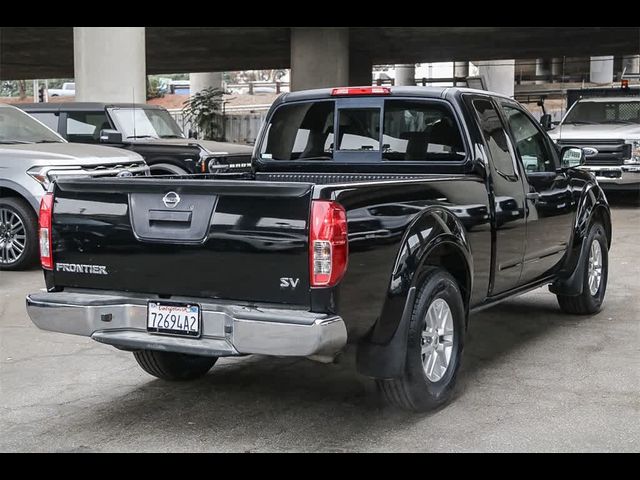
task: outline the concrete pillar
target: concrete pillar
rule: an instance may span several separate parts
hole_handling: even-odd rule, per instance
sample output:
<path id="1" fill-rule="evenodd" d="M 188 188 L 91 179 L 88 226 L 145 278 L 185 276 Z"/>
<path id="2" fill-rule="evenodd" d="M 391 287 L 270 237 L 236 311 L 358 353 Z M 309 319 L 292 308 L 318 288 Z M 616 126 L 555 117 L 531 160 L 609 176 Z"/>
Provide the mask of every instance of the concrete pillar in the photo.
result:
<path id="1" fill-rule="evenodd" d="M 535 84 L 541 84 L 548 83 L 551 78 L 552 70 L 551 61 L 548 59 L 536 58 L 536 64 L 535 73 L 536 77 L 543 76 L 547 78 L 543 79 L 537 80 L 536 79 Z"/>
<path id="2" fill-rule="evenodd" d="M 189 77 L 190 83 L 190 94 L 192 95 L 205 89 L 211 87 L 219 89 L 223 88 L 222 87 L 222 81 L 223 77 L 222 72 L 209 72 L 205 73 L 190 73 Z"/>
<path id="3" fill-rule="evenodd" d="M 625 70 L 625 74 L 640 74 L 640 55 L 633 55 L 629 56 L 623 56 L 623 70 Z"/>
<path id="4" fill-rule="evenodd" d="M 491 60 L 487 61 L 476 62 L 479 71 L 479 75 L 483 78 L 485 86 L 487 90 L 502 94 L 510 97 L 514 97 L 515 69 L 515 60 Z"/>
<path id="5" fill-rule="evenodd" d="M 329 87 L 344 86 L 349 85 L 349 29 L 342 27 L 291 27 L 291 91 L 298 90 Z"/>
<path id="6" fill-rule="evenodd" d="M 563 74 L 563 66 L 564 62 L 563 58 L 556 57 L 558 58 L 553 58 L 551 61 L 551 67 L 552 81 L 558 81 Z"/>
<path id="7" fill-rule="evenodd" d="M 349 86 L 368 86 L 372 85 L 373 73 L 373 65 L 371 57 L 368 52 L 351 50 L 349 56 Z"/>
<path id="8" fill-rule="evenodd" d="M 592 56 L 590 62 L 590 82 L 604 84 L 613 82 L 614 62 L 614 56 Z"/>
<path id="9" fill-rule="evenodd" d="M 469 62 L 454 62 L 453 72 L 453 76 L 456 78 L 467 78 L 469 75 Z"/>
<path id="10" fill-rule="evenodd" d="M 395 64 L 395 86 L 415 86 L 415 64 Z"/>
<path id="11" fill-rule="evenodd" d="M 74 64 L 76 91 L 76 101 L 119 102 L 127 102 L 146 103 L 145 27 L 74 27 Z"/>

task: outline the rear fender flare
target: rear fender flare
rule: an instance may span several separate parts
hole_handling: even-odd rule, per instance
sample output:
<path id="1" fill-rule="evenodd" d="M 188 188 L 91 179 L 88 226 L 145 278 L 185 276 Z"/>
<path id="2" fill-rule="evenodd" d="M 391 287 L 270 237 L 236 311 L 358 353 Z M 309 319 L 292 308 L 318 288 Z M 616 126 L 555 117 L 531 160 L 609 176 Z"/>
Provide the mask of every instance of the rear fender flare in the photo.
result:
<path id="1" fill-rule="evenodd" d="M 415 296 L 427 271 L 434 266 L 442 266 L 443 255 L 446 251 L 448 261 L 454 259 L 458 270 L 453 275 L 459 282 L 464 278 L 460 287 L 468 311 L 468 301 L 472 286 L 473 268 L 471 253 L 464 228 L 459 219 L 450 211 L 442 207 L 433 207 L 421 212 L 408 228 L 404 236 L 395 262 L 381 315 L 367 338 L 358 346 L 357 357 L 357 367 L 361 374 L 376 378 L 396 378 L 401 375 L 404 368 L 408 330 Z"/>

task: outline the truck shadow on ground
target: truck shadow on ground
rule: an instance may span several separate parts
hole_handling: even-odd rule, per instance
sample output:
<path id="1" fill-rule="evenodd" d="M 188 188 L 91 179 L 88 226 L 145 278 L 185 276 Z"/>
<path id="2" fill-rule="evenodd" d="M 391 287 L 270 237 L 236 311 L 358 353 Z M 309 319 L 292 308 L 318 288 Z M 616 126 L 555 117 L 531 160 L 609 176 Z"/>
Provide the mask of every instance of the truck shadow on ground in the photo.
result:
<path id="1" fill-rule="evenodd" d="M 350 347 L 337 364 L 323 365 L 303 359 L 269 358 L 256 356 L 230 360 L 221 360 L 205 378 L 190 383 L 170 383 L 158 380 L 151 380 L 118 399 L 101 405 L 100 411 L 91 413 L 92 429 L 127 423 L 148 433 L 175 432 L 186 435 L 191 431 L 197 431 L 199 436 L 235 436 L 246 443 L 256 442 L 255 437 L 277 439 L 277 443 L 254 447 L 258 449 L 301 449 L 322 443 L 322 448 L 339 450 L 352 443 L 362 446 L 368 437 L 396 429 L 403 424 L 407 427 L 438 412 L 417 415 L 386 406 L 378 394 L 374 382 L 356 374 L 354 349 Z M 516 299 L 472 317 L 457 389 L 452 405 L 464 399 L 466 390 L 474 388 L 483 370 L 493 368 L 509 353 L 545 336 L 553 336 L 556 328 L 581 319 L 562 315 L 551 295 L 548 301 L 527 297 Z M 289 443 L 294 436 L 299 443 Z"/>

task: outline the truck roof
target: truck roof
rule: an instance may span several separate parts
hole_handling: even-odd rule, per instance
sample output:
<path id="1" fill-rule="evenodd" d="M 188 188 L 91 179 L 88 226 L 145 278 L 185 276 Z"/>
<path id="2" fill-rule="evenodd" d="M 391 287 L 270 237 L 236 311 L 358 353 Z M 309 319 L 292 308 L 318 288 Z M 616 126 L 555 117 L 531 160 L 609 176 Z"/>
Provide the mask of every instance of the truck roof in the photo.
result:
<path id="1" fill-rule="evenodd" d="M 161 106 L 135 103 L 112 103 L 90 102 L 56 102 L 54 103 L 34 103 L 16 104 L 16 106 L 26 111 L 40 111 L 44 112 L 71 111 L 82 111 L 103 110 L 110 107 L 123 108 L 165 109 Z"/>
<path id="2" fill-rule="evenodd" d="M 448 93 L 472 93 L 487 94 L 504 98 L 511 98 L 498 93 L 468 88 L 454 87 L 434 87 L 412 86 L 395 86 L 391 87 L 384 87 L 390 89 L 390 94 L 379 96 L 390 97 L 398 96 L 405 97 L 438 98 L 442 98 Z M 325 88 L 321 89 L 306 90 L 287 93 L 283 93 L 275 102 L 282 103 L 292 101 L 297 101 L 321 99 L 332 98 L 332 94 L 333 88 Z M 353 87 L 344 87 L 347 88 L 355 88 Z"/>

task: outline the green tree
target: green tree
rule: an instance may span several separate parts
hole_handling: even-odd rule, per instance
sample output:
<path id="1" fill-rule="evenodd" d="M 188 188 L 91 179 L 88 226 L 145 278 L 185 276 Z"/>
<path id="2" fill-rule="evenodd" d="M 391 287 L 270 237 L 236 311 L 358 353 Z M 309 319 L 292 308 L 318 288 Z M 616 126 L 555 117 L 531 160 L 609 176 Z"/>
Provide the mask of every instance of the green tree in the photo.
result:
<path id="1" fill-rule="evenodd" d="M 223 115 L 223 92 L 220 88 L 209 87 L 191 96 L 185 105 L 182 112 L 186 121 L 190 122 L 192 126 L 195 126 L 203 139 L 220 141 L 224 140 Z"/>

